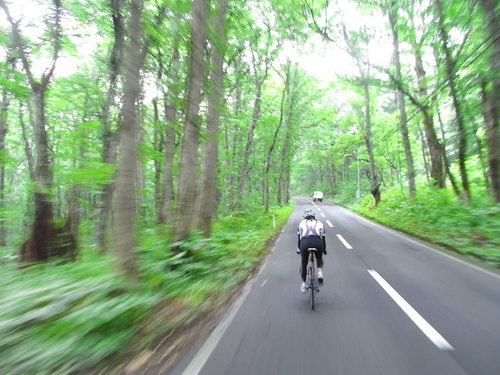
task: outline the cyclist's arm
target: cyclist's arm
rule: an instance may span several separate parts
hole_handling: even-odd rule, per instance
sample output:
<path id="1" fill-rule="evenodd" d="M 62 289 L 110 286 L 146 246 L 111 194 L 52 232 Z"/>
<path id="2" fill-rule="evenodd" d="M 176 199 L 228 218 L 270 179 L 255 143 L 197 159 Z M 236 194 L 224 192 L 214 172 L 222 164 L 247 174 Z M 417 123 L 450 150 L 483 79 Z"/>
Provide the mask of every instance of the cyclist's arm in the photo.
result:
<path id="1" fill-rule="evenodd" d="M 323 246 L 323 250 L 324 254 L 327 254 L 326 247 L 326 235 L 324 226 L 323 225 L 321 238 L 322 240 Z"/>
<path id="2" fill-rule="evenodd" d="M 299 226 L 297 230 L 298 240 L 297 248 L 299 251 L 300 247 L 301 233 L 301 226 L 302 222 L 298 224 L 300 225 Z"/>

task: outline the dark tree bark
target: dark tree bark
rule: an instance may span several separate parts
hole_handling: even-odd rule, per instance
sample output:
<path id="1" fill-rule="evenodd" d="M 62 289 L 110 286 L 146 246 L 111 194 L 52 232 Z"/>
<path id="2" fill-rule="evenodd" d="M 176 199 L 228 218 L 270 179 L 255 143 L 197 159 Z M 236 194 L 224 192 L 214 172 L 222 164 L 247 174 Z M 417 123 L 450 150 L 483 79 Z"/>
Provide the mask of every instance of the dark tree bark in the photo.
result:
<path id="1" fill-rule="evenodd" d="M 418 82 L 420 101 L 415 98 L 410 94 L 406 94 L 410 101 L 421 111 L 423 118 L 424 132 L 429 152 L 430 160 L 430 175 L 433 182 L 438 188 L 444 188 L 445 184 L 445 176 L 443 170 L 443 148 L 438 139 L 434 126 L 434 122 L 431 113 L 431 109 L 429 105 L 425 103 L 428 93 L 426 82 L 426 77 L 422 58 L 418 42 L 413 35 L 411 41 L 415 62 L 415 70 Z"/>
<path id="2" fill-rule="evenodd" d="M 451 171 L 450 164 L 445 149 L 446 151 L 446 136 L 440 112 L 439 107 L 437 109 L 437 113 L 441 131 L 441 135 L 443 140 L 442 148 L 443 146 L 443 157 L 444 165 L 446 173 L 447 174 L 455 194 L 458 198 L 460 195 L 460 190 L 456 181 L 455 177 Z"/>
<path id="3" fill-rule="evenodd" d="M 154 211 L 157 216 L 157 222 L 161 224 L 161 215 L 162 193 L 161 179 L 162 173 L 162 164 L 158 157 L 155 157 L 154 162 Z M 153 144 L 155 151 L 159 154 L 163 153 L 164 138 L 163 133 L 160 129 L 160 122 L 158 106 L 158 101 L 155 97 L 152 102 L 153 106 L 154 125 Z"/>
<path id="4" fill-rule="evenodd" d="M 158 221 L 162 224 L 169 222 L 172 216 L 172 210 L 171 203 L 174 199 L 174 194 L 173 189 L 174 179 L 172 167 L 174 158 L 176 151 L 176 133 L 175 124 L 177 120 L 177 108 L 176 101 L 179 91 L 177 87 L 178 83 L 177 77 L 180 69 L 179 43 L 177 41 L 174 45 L 170 67 L 170 77 L 171 81 L 166 94 L 164 91 L 164 109 L 166 121 L 165 130 L 165 145 L 163 169 L 163 188 L 161 214 Z"/>
<path id="5" fill-rule="evenodd" d="M 245 186 L 250 171 L 249 166 L 249 162 L 250 156 L 253 150 L 253 142 L 256 125 L 260 118 L 262 95 L 262 87 L 268 75 L 270 60 L 271 29 L 268 25 L 267 31 L 266 50 L 263 60 L 257 59 L 255 56 L 255 51 L 251 50 L 252 56 L 254 81 L 255 87 L 255 95 L 253 107 L 252 118 L 248 131 L 242 163 L 241 170 L 238 180 L 238 186 L 236 196 L 236 204 L 240 209 Z M 262 71 L 259 71 L 259 67 L 263 64 Z"/>
<path id="6" fill-rule="evenodd" d="M 26 45 L 19 29 L 19 22 L 13 19 L 4 0 L 0 0 L 0 7 L 4 10 L 11 28 L 13 45 L 17 50 L 31 90 L 31 96 L 35 110 L 33 135 L 34 137 L 35 153 L 33 174 L 34 192 L 34 218 L 31 237 L 21 245 L 20 256 L 21 262 L 33 262 L 42 261 L 54 256 L 69 254 L 74 252 L 76 248 L 75 239 L 69 234 L 69 220 L 63 228 L 55 228 L 53 221 L 53 201 L 52 190 L 53 180 L 52 165 L 49 155 L 47 128 L 45 111 L 46 105 L 45 96 L 54 72 L 61 48 L 62 31 L 61 26 L 61 17 L 62 9 L 60 0 L 54 0 L 54 15 L 52 27 L 52 51 L 51 62 L 39 80 L 34 77 L 29 58 L 26 52 Z"/>
<path id="7" fill-rule="evenodd" d="M 1 100 L 0 105 L 0 208 L 2 211 L 0 214 L 0 246 L 7 246 L 6 237 L 7 235 L 6 220 L 4 212 L 5 202 L 5 152 L 6 154 L 5 139 L 7 134 L 8 128 L 8 109 L 10 105 L 10 99 L 7 92 L 3 91 Z"/>
<path id="8" fill-rule="evenodd" d="M 227 180 L 227 186 L 226 190 L 227 200 L 227 205 L 230 211 L 235 210 L 235 201 L 238 178 L 237 174 L 235 170 L 235 165 L 238 165 L 238 157 L 240 153 L 238 151 L 241 146 L 241 129 L 238 123 L 236 122 L 232 127 L 233 129 L 231 141 L 229 138 L 228 125 L 229 124 L 225 123 L 225 134 L 226 166 L 226 170 L 229 171 L 229 176 Z M 236 73 L 236 80 L 234 84 L 234 118 L 240 118 L 242 103 L 241 76 L 241 57 L 240 53 L 237 53 L 234 58 L 234 69 Z"/>
<path id="9" fill-rule="evenodd" d="M 500 39 L 498 36 L 498 28 L 500 24 L 500 15 L 498 11 L 498 5 L 496 0 L 479 0 L 479 3 L 482 8 L 489 32 L 494 41 L 490 58 L 490 70 L 493 74 L 491 81 L 491 87 L 488 92 L 487 87 L 483 88 L 483 111 L 487 132 L 489 172 L 491 181 L 491 193 L 493 200 L 500 203 L 500 127 L 499 125 L 500 111 Z"/>
<path id="10" fill-rule="evenodd" d="M 217 174 L 218 152 L 218 142 L 220 118 L 221 114 L 221 103 L 223 96 L 223 66 L 227 40 L 225 29 L 226 8 L 227 8 L 226 0 L 218 0 L 216 4 L 216 18 L 213 23 L 215 37 L 212 43 L 210 81 L 212 90 L 208 96 L 208 115 L 205 146 L 204 154 L 203 175 L 201 183 L 200 196 L 196 220 L 196 227 L 202 230 L 204 236 L 209 237 L 211 233 L 212 218 L 216 215 L 217 205 Z"/>
<path id="11" fill-rule="evenodd" d="M 464 199 L 469 201 L 471 197 L 466 166 L 466 162 L 467 142 L 465 125 L 462 111 L 459 102 L 458 92 L 456 87 L 455 76 L 455 62 L 448 45 L 448 33 L 445 28 L 444 23 L 444 18 L 442 4 L 441 0 L 434 0 L 434 4 L 437 11 L 438 30 L 442 45 L 445 57 L 445 64 L 448 86 L 450 90 L 458 133 L 458 160 L 463 192 L 462 193 Z"/>
<path id="12" fill-rule="evenodd" d="M 117 96 L 117 85 L 123 63 L 123 45 L 124 41 L 123 8 L 123 0 L 109 0 L 114 33 L 114 39 L 109 61 L 109 83 L 107 95 L 102 112 L 102 137 L 103 141 L 102 162 L 115 165 L 117 152 L 118 133 L 112 130 L 111 125 L 111 111 Z M 95 233 L 97 246 L 100 251 L 104 251 L 108 247 L 107 242 L 107 235 L 111 212 L 114 183 L 110 182 L 102 185 L 99 194 L 96 213 L 96 226 Z"/>
<path id="13" fill-rule="evenodd" d="M 371 119 L 370 98 L 369 87 L 367 77 L 365 77 L 362 82 L 364 94 L 365 116 L 364 133 L 364 137 L 367 150 L 369 156 L 370 166 L 369 170 L 370 174 L 370 185 L 371 193 L 375 201 L 375 205 L 379 204 L 381 199 L 380 186 L 381 185 L 379 181 L 374 159 L 372 139 L 371 132 Z"/>
<path id="14" fill-rule="evenodd" d="M 287 60 L 285 75 L 285 86 L 283 90 L 280 107 L 280 116 L 277 128 L 275 130 L 271 145 L 270 145 L 266 156 L 264 170 L 264 212 L 267 213 L 269 212 L 270 189 L 269 184 L 269 170 L 270 172 L 272 154 L 276 144 L 279 132 L 283 124 L 285 113 L 285 101 L 286 97 L 289 92 L 290 80 L 290 74 L 291 62 Z"/>
<path id="15" fill-rule="evenodd" d="M 191 27 L 191 46 L 188 77 L 188 84 L 186 114 L 183 131 L 183 140 L 181 153 L 178 195 L 176 211 L 176 224 L 173 229 L 172 241 L 176 242 L 188 236 L 191 232 L 193 225 L 193 214 L 197 197 L 197 180 L 198 152 L 201 123 L 198 112 L 201 100 L 201 90 L 204 71 L 204 47 L 207 35 L 208 0 L 194 0 L 192 11 L 193 17 Z"/>
<path id="16" fill-rule="evenodd" d="M 28 130 L 26 124 L 24 120 L 24 112 L 22 102 L 19 105 L 19 122 L 21 126 L 21 130 L 23 141 L 24 148 L 27 159 L 30 179 L 32 181 L 34 181 L 34 159 L 31 144 L 28 135 Z"/>
<path id="17" fill-rule="evenodd" d="M 138 123 L 138 101 L 140 93 L 140 71 L 144 61 L 145 53 L 143 53 L 142 34 L 141 16 L 143 8 L 143 0 L 132 0 L 130 4 L 130 17 L 128 27 L 128 41 L 125 52 L 125 68 L 124 97 L 122 110 L 123 118 L 120 130 L 119 156 L 116 183 L 116 196 L 114 210 L 114 251 L 119 269 L 129 278 L 133 279 L 137 278 L 137 270 L 135 250 L 135 228 L 134 224 L 136 209 L 135 185 L 137 181 L 137 141 L 139 124 Z"/>
<path id="18" fill-rule="evenodd" d="M 398 87 L 397 94 L 397 100 L 399 108 L 401 120 L 400 128 L 404 147 L 408 179 L 408 183 L 409 197 L 412 198 L 415 196 L 415 176 L 413 158 L 409 136 L 405 103 L 403 90 Z M 396 72 L 396 79 L 401 82 L 402 80 L 401 67 L 399 49 L 399 37 L 397 29 L 397 23 L 396 18 L 398 9 L 394 0 L 391 2 L 388 14 L 393 37 L 394 57 Z"/>
<path id="19" fill-rule="evenodd" d="M 354 40 L 349 36 L 345 27 L 343 29 L 344 39 L 348 49 L 348 53 L 355 59 L 360 76 L 360 84 L 362 85 L 364 97 L 364 122 L 363 126 L 365 143 L 369 158 L 369 169 L 370 191 L 375 201 L 375 205 L 379 204 L 381 200 L 380 185 L 379 178 L 376 167 L 373 151 L 373 147 L 371 131 L 372 122 L 371 121 L 370 92 L 369 88 L 370 70 L 370 63 L 368 55 L 366 61 L 367 62 L 362 61 L 357 44 L 364 43 L 368 52 L 368 40 Z"/>

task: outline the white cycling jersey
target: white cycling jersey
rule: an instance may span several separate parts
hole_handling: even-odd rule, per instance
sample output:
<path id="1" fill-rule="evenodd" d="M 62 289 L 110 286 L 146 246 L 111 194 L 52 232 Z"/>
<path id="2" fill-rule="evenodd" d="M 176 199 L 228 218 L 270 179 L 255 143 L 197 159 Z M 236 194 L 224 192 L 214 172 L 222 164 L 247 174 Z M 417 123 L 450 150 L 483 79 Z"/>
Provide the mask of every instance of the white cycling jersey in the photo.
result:
<path id="1" fill-rule="evenodd" d="M 305 237 L 325 237 L 325 230 L 324 226 L 322 222 L 316 219 L 304 219 L 299 223 L 298 232 L 297 232 L 301 239 Z"/>

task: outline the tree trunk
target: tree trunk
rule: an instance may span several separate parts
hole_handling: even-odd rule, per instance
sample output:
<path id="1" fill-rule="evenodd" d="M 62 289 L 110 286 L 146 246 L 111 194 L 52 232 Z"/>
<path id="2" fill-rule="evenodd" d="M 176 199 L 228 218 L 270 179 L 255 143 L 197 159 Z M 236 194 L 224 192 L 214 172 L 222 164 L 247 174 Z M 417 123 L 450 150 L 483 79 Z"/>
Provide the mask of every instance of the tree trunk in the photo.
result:
<path id="1" fill-rule="evenodd" d="M 2 96 L 2 100 L 0 104 L 0 246 L 6 246 L 7 244 L 6 240 L 7 232 L 5 212 L 5 167 L 6 153 L 5 140 L 7 133 L 8 129 L 8 125 L 7 121 L 8 117 L 8 110 L 10 103 L 8 95 L 6 91 L 3 91 Z"/>
<path id="2" fill-rule="evenodd" d="M 154 211 L 157 216 L 157 222 L 160 223 L 161 221 L 162 187 L 161 184 L 162 168 L 162 164 L 158 157 L 155 157 L 154 162 Z M 154 122 L 153 137 L 153 146 L 158 155 L 162 155 L 163 151 L 164 138 L 160 129 L 160 122 L 158 106 L 158 102 L 157 98 L 152 99 L 153 109 Z"/>
<path id="3" fill-rule="evenodd" d="M 441 0 L 433 0 L 437 11 L 438 29 L 445 56 L 445 63 L 447 79 L 453 105 L 458 132 L 459 145 L 458 150 L 459 168 L 462 182 L 463 198 L 467 201 L 469 201 L 471 197 L 466 166 L 466 159 L 467 143 L 465 125 L 462 112 L 459 103 L 458 93 L 456 87 L 455 76 L 455 62 L 452 57 L 451 52 L 448 46 L 448 34 L 444 26 L 444 18 Z"/>
<path id="4" fill-rule="evenodd" d="M 130 16 L 128 28 L 129 39 L 125 50 L 125 71 L 124 94 L 122 111 L 123 115 L 123 121 L 120 128 L 119 156 L 116 183 L 116 197 L 114 209 L 114 250 L 119 270 L 127 277 L 133 279 L 137 277 L 135 246 L 135 204 L 136 200 L 135 191 L 135 186 L 137 179 L 137 149 L 138 123 L 138 102 L 140 91 L 140 72 L 145 54 L 140 50 L 145 47 L 141 44 L 142 36 L 141 16 L 143 7 L 143 0 L 132 0 L 130 4 Z"/>
<path id="5" fill-rule="evenodd" d="M 21 248 L 21 262 L 42 261 L 48 259 L 50 255 L 50 248 L 52 243 L 53 219 L 52 190 L 52 167 L 49 160 L 48 149 L 47 135 L 45 123 L 45 89 L 41 84 L 37 84 L 32 87 L 33 98 L 35 109 L 34 138 L 35 143 L 34 188 L 34 205 L 35 209 L 33 226 L 31 238 L 33 242 L 28 241 L 23 244 Z"/>
<path id="6" fill-rule="evenodd" d="M 209 238 L 211 231 L 212 217 L 216 216 L 217 204 L 217 175 L 218 153 L 218 142 L 221 107 L 221 103 L 223 96 L 223 66 L 227 40 L 225 30 L 226 0 L 218 0 L 216 4 L 216 18 L 213 23 L 214 27 L 215 37 L 212 43 L 210 82 L 212 90 L 208 98 L 208 114 L 206 134 L 202 183 L 201 184 L 199 204 L 197 212 L 197 228 L 202 230 L 204 236 Z"/>
<path id="7" fill-rule="evenodd" d="M 437 112 L 438 118 L 440 126 L 442 139 L 443 139 L 443 145 L 442 143 L 443 151 L 443 158 L 446 174 L 447 174 L 455 194 L 458 198 L 460 195 L 460 190 L 456 182 L 456 180 L 454 176 L 451 171 L 450 164 L 447 156 L 446 149 L 446 135 L 444 129 L 444 124 L 443 124 L 439 108 L 439 106 L 438 105 Z"/>
<path id="8" fill-rule="evenodd" d="M 483 89 L 483 114 L 487 131 L 488 155 L 489 172 L 492 186 L 491 193 L 493 200 L 500 204 L 500 128 L 499 124 L 500 112 L 500 39 L 494 36 L 498 34 L 498 26 L 500 23 L 500 17 L 496 0 L 480 0 L 479 2 L 483 10 L 483 13 L 486 20 L 489 32 L 492 38 L 495 38 L 490 57 L 490 72 L 494 73 L 492 80 L 492 86 L 489 92 Z"/>
<path id="9" fill-rule="evenodd" d="M 34 205 L 35 209 L 32 234 L 20 247 L 20 258 L 22 262 L 33 262 L 46 260 L 50 257 L 67 254 L 74 251 L 76 247 L 75 241 L 68 232 L 67 224 L 62 228 L 55 228 L 53 221 L 52 186 L 53 181 L 52 166 L 49 156 L 47 129 L 45 110 L 45 95 L 54 72 L 61 48 L 62 31 L 61 24 L 61 17 L 62 9 L 60 0 L 54 0 L 54 21 L 51 27 L 52 39 L 52 54 L 50 64 L 39 80 L 34 77 L 27 52 L 29 49 L 24 40 L 19 29 L 19 22 L 14 21 L 4 0 L 0 0 L 0 6 L 4 11 L 10 24 L 12 32 L 12 41 L 19 54 L 19 58 L 31 89 L 31 95 L 35 109 L 35 119 L 33 125 L 33 131 L 35 150 L 33 181 Z"/>
<path id="10" fill-rule="evenodd" d="M 397 91 L 397 100 L 400 112 L 401 122 L 400 128 L 402 137 L 405 154 L 408 178 L 408 186 L 410 199 L 415 196 L 415 176 L 413 160 L 409 136 L 404 96 L 403 92 L 400 87 Z M 397 30 L 396 17 L 397 7 L 395 10 L 396 5 L 394 0 L 391 5 L 392 9 L 389 9 L 388 14 L 391 26 L 393 38 L 394 56 L 396 71 L 396 78 L 398 81 L 402 81 L 401 67 L 399 49 L 399 38 Z"/>
<path id="11" fill-rule="evenodd" d="M 256 91 L 252 115 L 252 120 L 247 133 L 247 139 L 243 156 L 241 171 L 238 178 L 238 184 L 236 196 L 236 205 L 241 209 L 245 184 L 248 179 L 248 175 L 250 171 L 248 166 L 251 153 L 253 149 L 253 141 L 256 125 L 260 117 L 261 99 L 261 92 L 263 81 L 257 81 L 256 84 Z"/>
<path id="12" fill-rule="evenodd" d="M 267 44 L 263 61 L 255 59 L 255 51 L 252 51 L 252 58 L 254 74 L 255 90 L 255 97 L 253 106 L 252 119 L 251 123 L 248 129 L 247 137 L 243 159 L 238 180 L 238 186 L 236 196 L 236 205 L 241 208 L 245 184 L 249 177 L 249 162 L 250 156 L 253 150 L 253 140 L 256 126 L 260 117 L 262 96 L 262 87 L 268 75 L 270 60 L 270 54 L 271 32 L 270 28 L 267 29 Z M 263 64 L 263 71 L 259 73 L 259 66 Z"/>
<path id="13" fill-rule="evenodd" d="M 329 167 L 329 178 L 330 191 L 333 198 L 336 195 L 337 191 L 336 173 L 336 169 L 335 165 L 331 164 Z"/>
<path id="14" fill-rule="evenodd" d="M 484 151 L 484 146 L 483 141 L 478 134 L 480 127 L 473 123 L 471 125 L 473 132 L 473 137 L 476 148 L 477 156 L 479 160 L 485 186 L 486 190 L 490 193 L 492 190 L 490 182 L 490 177 L 488 171 L 488 167 L 487 162 Z M 484 98 L 484 94 L 482 94 L 482 98 Z M 482 99 L 484 103 L 485 99 Z"/>
<path id="15" fill-rule="evenodd" d="M 163 170 L 163 187 L 161 209 L 158 220 L 160 224 L 164 224 L 170 221 L 172 214 L 171 202 L 174 200 L 173 185 L 174 180 L 172 168 L 174 158 L 176 151 L 176 141 L 175 143 L 176 133 L 175 125 L 177 118 L 177 107 L 176 102 L 179 92 L 177 87 L 178 81 L 178 76 L 180 68 L 179 43 L 176 40 L 173 47 L 169 78 L 171 80 L 167 92 L 163 92 L 163 103 L 166 122 L 165 127 L 165 136 Z M 162 69 L 161 62 L 160 69 Z"/>
<path id="16" fill-rule="evenodd" d="M 264 212 L 267 213 L 269 212 L 269 200 L 270 196 L 269 177 L 269 173 L 271 165 L 272 154 L 276 144 L 279 132 L 282 126 L 285 113 L 285 98 L 289 92 L 290 80 L 290 74 L 291 62 L 287 61 L 285 76 L 285 86 L 283 90 L 280 107 L 280 116 L 278 124 L 273 137 L 272 142 L 268 150 L 265 162 L 264 173 Z"/>
<path id="17" fill-rule="evenodd" d="M 191 27 L 191 50 L 189 66 L 186 114 L 183 131 L 183 140 L 181 153 L 178 195 L 176 211 L 176 221 L 173 230 L 172 241 L 176 242 L 188 236 L 191 232 L 193 221 L 193 212 L 195 207 L 197 188 L 197 179 L 196 172 L 198 164 L 198 152 L 201 123 L 198 112 L 201 100 L 201 90 L 204 70 L 204 46 L 207 35 L 208 0 L 194 0 L 192 9 L 193 17 Z"/>
<path id="18" fill-rule="evenodd" d="M 28 134 L 28 130 L 26 124 L 24 120 L 24 113 L 22 103 L 19 106 L 19 122 L 21 127 L 21 131 L 22 135 L 24 148 L 28 164 L 29 175 L 31 181 L 34 181 L 34 159 L 31 145 L 29 139 Z"/>
<path id="19" fill-rule="evenodd" d="M 414 37 L 411 41 L 415 60 L 415 70 L 417 77 L 419 89 L 419 95 L 422 101 L 421 103 L 414 103 L 420 110 L 424 118 L 423 121 L 425 137 L 426 138 L 430 159 L 430 174 L 434 184 L 440 188 L 444 188 L 445 184 L 445 176 L 443 172 L 443 149 L 437 137 L 432 116 L 430 107 L 424 103 L 427 99 L 427 89 L 425 72 L 422 57 L 417 42 Z"/>
<path id="20" fill-rule="evenodd" d="M 279 203 L 288 204 L 290 199 L 289 187 L 290 183 L 290 160 L 291 148 L 290 141 L 295 113 L 296 113 L 295 109 L 298 102 L 298 98 L 301 93 L 299 87 L 298 72 L 297 65 L 295 64 L 291 81 L 289 86 L 291 91 L 289 97 L 288 110 L 286 116 L 285 128 L 283 146 L 281 151 L 279 172 L 278 179 L 279 179 L 280 195 L 283 199 Z"/>
<path id="21" fill-rule="evenodd" d="M 227 202 L 229 210 L 232 211 L 235 209 L 235 198 L 238 180 L 237 172 L 234 170 L 238 164 L 238 157 L 240 154 L 239 149 L 241 146 L 241 129 L 239 123 L 235 122 L 233 125 L 233 136 L 230 144 L 228 136 L 226 139 L 226 169 L 229 173 L 229 177 L 228 179 L 226 193 L 228 197 Z M 234 69 L 236 73 L 236 81 L 234 85 L 234 89 L 235 93 L 234 98 L 234 114 L 235 118 L 240 118 L 242 102 L 242 95 L 240 74 L 241 64 L 241 57 L 239 53 L 235 56 L 235 64 Z M 228 130 L 227 123 L 225 128 L 227 136 Z"/>
<path id="22" fill-rule="evenodd" d="M 364 137 L 367 150 L 369 157 L 370 166 L 369 170 L 370 174 L 370 181 L 371 193 L 374 198 L 376 207 L 380 202 L 381 198 L 380 189 L 380 184 L 378 181 L 378 177 L 375 165 L 375 161 L 373 153 L 373 149 L 371 133 L 371 118 L 370 99 L 369 86 L 367 81 L 367 77 L 363 78 L 363 82 L 365 113 L 365 122 Z"/>
<path id="23" fill-rule="evenodd" d="M 109 62 L 110 71 L 109 76 L 109 85 L 106 99 L 102 113 L 102 136 L 103 142 L 102 159 L 103 163 L 115 164 L 116 160 L 116 154 L 118 133 L 111 130 L 111 110 L 116 99 L 117 93 L 117 84 L 123 62 L 124 29 L 122 11 L 123 13 L 123 0 L 110 0 L 110 4 L 114 35 L 114 40 Z M 101 184 L 96 211 L 96 219 L 95 234 L 97 247 L 102 253 L 108 247 L 107 238 L 108 226 L 111 212 L 114 183 L 110 182 L 111 183 Z"/>

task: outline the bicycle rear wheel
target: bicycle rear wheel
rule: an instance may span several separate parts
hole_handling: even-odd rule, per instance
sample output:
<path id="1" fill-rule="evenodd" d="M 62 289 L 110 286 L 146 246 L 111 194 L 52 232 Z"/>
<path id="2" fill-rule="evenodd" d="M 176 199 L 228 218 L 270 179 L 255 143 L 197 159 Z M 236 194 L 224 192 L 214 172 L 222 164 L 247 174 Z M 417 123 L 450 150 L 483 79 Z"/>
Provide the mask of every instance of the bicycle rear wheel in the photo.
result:
<path id="1" fill-rule="evenodd" d="M 310 284 L 309 286 L 311 294 L 311 309 L 314 310 L 315 306 L 315 287 L 314 278 L 310 278 Z"/>

